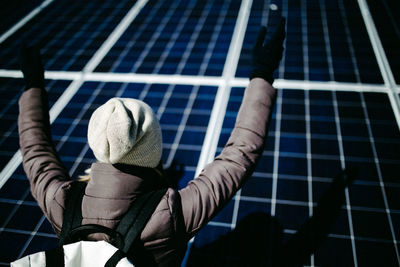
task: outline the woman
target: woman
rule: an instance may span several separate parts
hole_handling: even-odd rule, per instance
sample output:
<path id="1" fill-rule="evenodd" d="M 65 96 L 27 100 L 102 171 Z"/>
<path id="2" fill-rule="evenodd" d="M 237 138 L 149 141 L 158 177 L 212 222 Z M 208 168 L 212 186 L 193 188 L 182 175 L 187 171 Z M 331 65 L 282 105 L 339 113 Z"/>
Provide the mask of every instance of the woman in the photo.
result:
<path id="1" fill-rule="evenodd" d="M 193 236 L 222 209 L 251 175 L 263 150 L 269 122 L 275 100 L 276 93 L 273 87 L 273 72 L 278 66 L 282 56 L 285 33 L 285 22 L 283 18 L 270 40 L 265 44 L 266 27 L 262 27 L 253 51 L 253 68 L 238 115 L 235 126 L 225 147 L 212 163 L 208 164 L 201 173 L 184 188 L 179 191 L 169 188 L 142 232 L 140 238 L 146 251 L 159 266 L 178 266 L 184 255 L 187 242 Z M 159 170 L 161 155 L 161 131 L 157 119 L 149 106 L 142 102 L 134 99 L 113 98 L 96 110 L 90 119 L 88 133 L 89 144 L 99 162 L 92 164 L 90 177 L 82 203 L 82 224 L 95 223 L 111 228 L 115 228 L 120 219 L 139 195 L 166 185 Z M 60 161 L 51 139 L 48 109 L 47 93 L 44 89 L 44 75 L 38 49 L 22 48 L 21 66 L 26 84 L 26 88 L 19 101 L 20 114 L 18 120 L 21 150 L 23 157 L 23 166 L 31 185 L 32 194 L 59 236 L 61 230 L 66 200 L 72 183 L 67 170 Z M 135 265 L 148 265 L 139 255 L 135 255 Z M 99 235 L 94 239 L 106 239 L 108 237 Z"/>

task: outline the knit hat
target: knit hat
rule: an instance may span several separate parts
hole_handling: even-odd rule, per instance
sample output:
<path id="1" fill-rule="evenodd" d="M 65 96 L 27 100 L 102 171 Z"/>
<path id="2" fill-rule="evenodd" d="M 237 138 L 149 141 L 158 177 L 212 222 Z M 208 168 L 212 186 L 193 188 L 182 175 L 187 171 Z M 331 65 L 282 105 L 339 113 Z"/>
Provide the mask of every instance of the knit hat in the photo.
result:
<path id="1" fill-rule="evenodd" d="M 98 161 L 113 164 L 120 163 L 145 167 L 156 167 L 160 162 L 162 151 L 162 140 L 161 129 L 158 120 L 153 111 L 148 105 L 141 101 L 135 99 L 125 98 L 113 98 L 95 110 L 90 119 L 88 129 L 88 139 L 89 145 Z"/>

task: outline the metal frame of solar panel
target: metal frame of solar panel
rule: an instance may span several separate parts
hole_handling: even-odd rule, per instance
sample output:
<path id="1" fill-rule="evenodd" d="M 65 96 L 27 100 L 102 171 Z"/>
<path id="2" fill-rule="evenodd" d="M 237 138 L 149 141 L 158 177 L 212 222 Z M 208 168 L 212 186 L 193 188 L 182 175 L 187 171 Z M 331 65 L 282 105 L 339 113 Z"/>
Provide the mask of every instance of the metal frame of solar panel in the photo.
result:
<path id="1" fill-rule="evenodd" d="M 278 96 L 265 149 L 254 174 L 226 207 L 203 229 L 190 242 L 183 266 L 202 265 L 234 265 L 240 254 L 231 251 L 240 250 L 247 244 L 227 244 L 249 218 L 261 215 L 280 226 L 282 242 L 291 239 L 302 224 L 314 215 L 314 207 L 341 168 L 354 167 L 359 168 L 359 176 L 345 192 L 345 202 L 326 240 L 307 261 L 308 266 L 367 266 L 372 265 L 399 266 L 400 192 L 400 107 L 398 79 L 398 55 L 395 45 L 399 40 L 399 21 L 394 16 L 397 7 L 393 1 L 373 0 L 342 0 L 332 1 L 280 0 L 274 1 L 252 0 L 195 0 L 185 1 L 147 0 L 108 2 L 101 1 L 79 2 L 49 0 L 30 2 L 22 8 L 10 3 L 3 9 L 13 16 L 3 16 L 0 31 L 1 136 L 0 141 L 0 265 L 5 266 L 18 257 L 56 245 L 57 237 L 30 194 L 28 183 L 21 165 L 17 131 L 18 99 L 24 85 L 17 63 L 18 50 L 22 41 L 40 46 L 46 70 L 46 88 L 49 92 L 52 133 L 55 145 L 72 178 L 82 174 L 95 159 L 86 141 L 87 122 L 92 111 L 110 98 L 116 96 L 142 99 L 153 108 L 161 123 L 163 134 L 163 162 L 166 167 L 175 159 L 185 165 L 185 173 L 177 186 L 183 187 L 222 149 L 233 127 L 248 79 L 251 62 L 251 50 L 261 23 L 273 29 L 277 13 L 287 17 L 287 35 L 282 63 L 275 74 Z M 258 228 L 246 232 L 256 238 Z M 265 240 L 273 237 L 260 235 Z"/>

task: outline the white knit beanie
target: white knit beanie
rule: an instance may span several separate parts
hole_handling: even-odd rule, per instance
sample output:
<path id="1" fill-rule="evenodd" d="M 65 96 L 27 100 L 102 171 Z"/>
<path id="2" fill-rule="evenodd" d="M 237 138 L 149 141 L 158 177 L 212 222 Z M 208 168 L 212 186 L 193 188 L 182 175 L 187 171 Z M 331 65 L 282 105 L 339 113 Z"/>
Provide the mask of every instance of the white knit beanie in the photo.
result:
<path id="1" fill-rule="evenodd" d="M 156 167 L 160 162 L 162 151 L 162 140 L 161 129 L 158 120 L 153 111 L 148 105 L 141 101 L 135 99 L 125 98 L 113 98 L 95 110 L 90 119 L 88 129 L 88 139 L 89 145 L 98 161 L 111 164 L 120 163 L 145 167 Z"/>

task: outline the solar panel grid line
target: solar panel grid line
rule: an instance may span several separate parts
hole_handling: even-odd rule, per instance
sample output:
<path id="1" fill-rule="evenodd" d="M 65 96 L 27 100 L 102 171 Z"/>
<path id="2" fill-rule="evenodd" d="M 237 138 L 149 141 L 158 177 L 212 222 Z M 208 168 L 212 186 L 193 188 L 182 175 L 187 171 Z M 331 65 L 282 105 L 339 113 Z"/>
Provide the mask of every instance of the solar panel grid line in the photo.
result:
<path id="1" fill-rule="evenodd" d="M 274 87 L 282 89 L 292 89 L 311 90 L 340 91 L 346 91 L 369 92 L 383 92 L 388 93 L 391 91 L 383 85 L 374 84 L 356 83 L 339 82 L 333 81 L 323 82 L 317 81 L 295 80 L 279 79 L 275 79 L 274 83 Z M 248 79 L 240 78 L 235 78 L 230 82 L 231 86 L 240 87 L 246 86 L 248 82 Z"/>
<path id="2" fill-rule="evenodd" d="M 166 166 L 170 166 L 175 157 L 175 154 L 177 150 L 185 128 L 185 126 L 188 120 L 190 114 L 199 89 L 199 86 L 194 86 L 187 103 L 180 122 L 178 128 L 175 138 L 173 142 L 172 147 L 170 150 L 170 152 L 166 162 Z"/>
<path id="3" fill-rule="evenodd" d="M 288 0 L 282 0 L 281 16 L 285 18 L 286 20 L 289 16 L 288 13 L 289 7 Z M 284 64 L 280 64 L 277 71 L 279 72 L 278 77 L 284 77 L 285 67 L 285 65 Z M 268 16 L 265 16 L 263 20 L 262 18 L 262 22 L 266 20 L 270 17 L 269 14 L 271 9 L 275 9 L 274 4 L 270 4 L 269 8 L 267 8 L 267 12 L 263 12 L 265 13 L 263 14 L 268 13 Z M 286 59 L 286 53 L 282 53 L 282 57 L 281 62 L 284 62 Z M 285 38 L 284 41 L 283 46 L 286 47 L 287 45 L 287 38 Z M 271 16 L 271 21 L 274 20 L 273 16 Z M 263 25 L 268 25 L 268 22 L 267 22 Z"/>
<path id="4" fill-rule="evenodd" d="M 145 83 L 164 83 L 195 85 L 220 85 L 223 81 L 222 77 L 197 76 L 187 75 L 180 75 L 148 74 L 126 73 L 86 73 L 82 76 L 82 72 L 68 71 L 45 71 L 45 75 L 46 79 L 61 80 L 73 80 L 82 77 L 86 81 L 120 82 Z M 274 86 L 277 88 L 291 89 L 343 91 L 370 92 L 381 92 L 390 93 L 390 90 L 384 85 L 360 83 L 337 82 L 333 81 L 325 82 L 298 80 L 275 79 Z M 0 77 L 13 78 L 22 78 L 22 75 L 21 71 L 0 69 Z M 246 87 L 248 83 L 248 78 L 234 78 L 229 81 L 229 85 L 233 87 Z M 400 92 L 400 86 L 395 89 Z"/>
<path id="5" fill-rule="evenodd" d="M 334 70 L 332 61 L 331 42 L 329 34 L 328 22 L 327 19 L 325 1 L 323 0 L 319 0 L 319 5 L 321 14 L 323 29 L 323 33 L 325 44 L 326 54 L 328 66 L 328 71 L 330 79 L 331 80 L 335 80 L 334 75 Z"/>
<path id="6" fill-rule="evenodd" d="M 309 211 L 310 218 L 313 214 L 313 201 L 312 180 L 312 161 L 311 140 L 311 135 L 310 114 L 310 109 L 309 92 L 305 91 L 304 95 L 305 105 L 305 112 L 306 134 L 306 148 L 307 170 L 308 191 Z M 312 265 L 313 265 L 313 260 L 311 261 Z"/>
<path id="7" fill-rule="evenodd" d="M 200 33 L 205 24 L 207 17 L 209 16 L 212 5 L 215 1 L 213 0 L 211 3 L 207 2 L 206 6 L 205 6 L 195 27 L 188 43 L 185 50 L 182 55 L 180 62 L 179 62 L 175 73 L 180 74 L 181 74 L 186 65 L 186 64 L 193 49 L 196 43 L 196 41 L 200 35 Z"/>
<path id="8" fill-rule="evenodd" d="M 307 17 L 307 10 L 305 0 L 301 0 L 301 15 L 304 19 L 301 20 L 302 40 L 303 63 L 303 65 L 304 79 L 308 81 L 310 79 L 309 74 L 309 64 L 308 60 L 309 56 L 308 51 L 308 36 Z"/>
<path id="9" fill-rule="evenodd" d="M 0 228 L 0 232 L 1 231 L 12 233 L 22 234 L 26 235 L 30 235 L 32 233 L 31 231 L 15 229 L 4 228 Z M 55 234 L 51 234 L 40 232 L 36 232 L 35 235 L 38 236 L 44 237 L 57 238 L 57 235 Z M 0 264 L 4 264 L 5 263 L 0 261 Z M 9 264 L 8 262 L 7 264 Z"/>
<path id="10" fill-rule="evenodd" d="M 232 230 L 236 227 L 239 210 L 240 201 L 241 195 L 241 189 L 239 189 L 234 198 L 234 204 L 232 217 L 231 224 L 231 230 Z M 229 71 L 225 72 L 225 67 L 223 74 L 224 72 L 227 76 L 229 73 Z M 234 75 L 235 70 L 232 69 L 231 71 L 232 71 L 231 75 Z M 239 54 L 237 57 L 236 66 L 239 59 Z M 240 51 L 242 49 L 238 49 L 238 47 L 236 51 Z M 226 60 L 226 64 L 231 64 L 227 62 L 229 60 Z M 222 125 L 221 124 L 221 128 L 220 131 L 222 129 Z M 249 5 L 249 9 L 251 6 L 252 5 Z M 244 37 L 244 32 L 243 34 L 243 39 Z M 231 79 L 230 77 L 227 79 Z M 218 137 L 220 134 L 219 132 Z M 233 37 L 232 40 L 233 42 Z M 221 122 L 223 121 L 222 119 Z M 235 51 L 234 49 L 233 51 Z M 224 77 L 226 77 L 225 75 Z M 229 54 L 228 55 L 229 57 Z M 217 147 L 217 144 L 216 145 Z"/>
<path id="11" fill-rule="evenodd" d="M 351 56 L 351 60 L 355 74 L 356 80 L 357 83 L 361 83 L 360 72 L 358 67 L 357 60 L 355 53 L 354 45 L 352 39 L 348 23 L 346 11 L 344 7 L 343 0 L 338 0 L 341 18 L 344 24 L 344 28 L 346 35 L 346 40 L 349 45 L 349 51 Z"/>
<path id="12" fill-rule="evenodd" d="M 294 200 L 281 199 L 277 198 L 276 201 L 277 204 L 293 205 L 298 206 L 308 207 L 311 203 L 308 201 Z M 377 212 L 386 214 L 388 212 L 386 209 L 382 208 L 375 208 L 363 206 L 359 206 L 353 205 L 351 206 L 352 210 L 370 212 Z M 273 199 L 269 198 L 244 196 L 242 196 L 239 198 L 243 201 L 262 203 L 271 203 Z M 393 213 L 400 213 L 400 210 L 391 209 L 390 212 Z M 397 243 L 400 242 L 400 241 L 390 239 L 389 242 L 393 242 Z M 317 202 L 311 202 L 312 206 L 315 207 L 317 206 Z M 328 183 L 332 181 L 322 180 L 318 180 Z M 280 178 L 285 180 L 289 180 L 291 179 L 284 178 Z M 341 208 L 345 210 L 347 210 L 345 206 Z"/>
<path id="13" fill-rule="evenodd" d="M 89 19 L 82 27 L 73 37 L 68 39 L 63 45 L 63 48 L 56 51 L 56 52 L 50 59 L 46 61 L 46 67 L 50 69 L 53 64 L 54 63 L 58 60 L 60 56 L 64 55 L 68 47 L 75 43 L 76 39 L 78 39 L 85 31 L 91 24 L 93 22 L 97 19 L 97 16 L 101 13 L 102 9 L 101 10 L 100 8 L 95 10 L 95 11 Z M 46 43 L 45 47 L 43 47 L 41 53 L 46 54 L 51 47 L 58 42 L 61 36 L 64 36 L 75 26 L 74 23 L 68 23 L 59 31 L 58 31 L 56 35 L 51 38 L 50 42 Z M 89 37 L 86 41 L 90 40 Z M 82 17 L 85 14 L 81 14 Z"/>
<path id="14" fill-rule="evenodd" d="M 69 170 L 69 175 L 72 176 L 76 171 L 80 163 L 83 162 L 84 159 L 86 154 L 89 150 L 89 148 L 90 148 L 88 143 L 86 143 L 83 148 L 79 154 L 76 158 L 75 162 L 74 163 Z"/>
<path id="15" fill-rule="evenodd" d="M 16 70 L 12 70 L 0 69 L 0 77 L 7 78 L 23 78 L 22 73 L 22 72 Z"/>
<path id="16" fill-rule="evenodd" d="M 392 237 L 394 246 L 395 246 L 395 252 L 397 257 L 397 261 L 400 267 L 400 259 L 399 250 L 397 244 L 392 220 L 390 211 L 387 197 L 385 189 L 385 185 L 383 181 L 379 160 L 372 131 L 368 112 L 363 94 L 360 94 L 363 111 L 365 118 L 367 128 L 369 137 L 369 141 L 372 149 L 373 155 L 375 162 L 378 175 L 381 192 L 383 198 L 384 204 L 385 209 Z"/>
<path id="17" fill-rule="evenodd" d="M 39 230 L 39 229 L 42 224 L 46 219 L 46 218 L 43 214 L 41 218 L 39 221 L 36 225 L 34 229 L 30 232 L 28 240 L 27 240 L 22 248 L 19 253 L 18 258 L 21 258 L 25 252 L 32 240 Z"/>
<path id="18" fill-rule="evenodd" d="M 69 23 L 59 31 L 56 31 L 56 33 L 50 41 L 46 43 L 42 48 L 41 46 L 41 52 L 42 54 L 46 54 L 49 49 L 51 49 L 51 45 L 55 44 L 57 41 L 61 36 L 66 34 L 68 29 L 74 25 L 71 23 Z M 46 36 L 58 26 L 58 24 L 56 23 L 51 23 L 47 25 L 46 29 L 41 31 L 35 36 L 37 40 L 45 39 Z M 74 10 L 68 10 L 67 8 L 67 12 L 71 12 Z M 69 16 L 69 13 L 64 14 Z"/>
<path id="19" fill-rule="evenodd" d="M 392 87 L 396 84 L 389 64 L 385 53 L 379 36 L 370 12 L 367 2 L 364 0 L 357 0 L 361 13 L 363 17 L 364 21 L 370 40 L 372 46 L 383 78 L 385 83 L 388 87 Z"/>
<path id="20" fill-rule="evenodd" d="M 239 59 L 241 47 L 244 38 L 244 34 L 250 13 L 250 9 L 252 4 L 252 0 L 247 1 L 242 1 L 240 7 L 233 34 L 228 51 L 222 75 L 223 81 L 219 86 L 217 92 L 206 132 L 196 170 L 195 176 L 199 175 L 201 171 L 207 163 L 211 162 L 215 155 L 218 143 L 218 139 L 222 126 L 223 120 L 228 102 L 231 87 L 229 86 L 229 82 L 234 76 L 236 66 Z M 181 265 L 182 267 L 186 267 L 187 261 L 189 256 L 189 252 L 194 241 L 195 237 L 194 237 L 189 241 L 186 253 Z"/>
<path id="21" fill-rule="evenodd" d="M 241 199 L 241 189 L 239 189 L 234 197 L 234 204 L 232 216 L 231 224 L 230 226 L 231 230 L 235 229 L 237 222 L 238 215 L 239 211 L 239 207 Z"/>
<path id="22" fill-rule="evenodd" d="M 358 241 L 362 241 L 360 240 L 367 241 L 377 242 L 386 243 L 390 243 L 392 242 L 384 239 L 368 237 L 356 237 L 355 239 Z M 339 234 L 331 233 L 327 236 L 330 237 L 340 239 L 346 239 L 350 240 L 351 238 L 350 236 L 343 234 Z M 297 230 L 293 229 L 284 229 L 283 232 L 289 234 L 295 234 Z"/>
<path id="23" fill-rule="evenodd" d="M 98 64 L 105 55 L 116 41 L 122 34 L 131 22 L 136 16 L 147 1 L 146 0 L 142 1 L 139 0 L 129 11 L 103 44 L 92 57 L 90 61 L 86 65 L 83 70 L 83 73 L 73 81 L 53 106 L 49 112 L 50 116 L 50 123 L 52 123 L 58 115 L 70 100 L 79 88 L 83 83 L 82 75 L 83 77 L 85 72 L 91 72 L 95 68 L 94 64 Z M 22 162 L 22 156 L 19 149 L 3 169 L 0 174 L 0 188 L 2 187 L 16 169 Z"/>
<path id="24" fill-rule="evenodd" d="M 0 36 L 0 44 L 3 42 L 10 36 L 16 32 L 28 22 L 38 14 L 45 8 L 54 1 L 52 0 L 47 0 L 43 2 L 42 2 L 38 7 L 33 10 L 7 31 Z"/>
<path id="25" fill-rule="evenodd" d="M 228 228 L 232 228 L 232 224 L 221 222 L 210 221 L 208 224 L 214 226 L 216 226 Z"/>
<path id="26" fill-rule="evenodd" d="M 160 121 L 161 116 L 164 112 L 166 108 L 168 102 L 172 94 L 174 86 L 173 85 L 169 85 L 165 92 L 162 102 L 161 102 L 156 114 L 157 117 Z M 178 109 L 177 108 L 176 112 L 179 113 L 182 111 Z M 169 112 L 174 112 L 174 110 L 170 109 L 169 108 Z M 179 126 L 178 127 L 179 129 Z"/>
<path id="27" fill-rule="evenodd" d="M 29 189 L 24 192 L 25 193 L 21 196 L 21 200 L 18 201 L 14 207 L 10 212 L 10 213 L 3 223 L 0 227 L 0 233 L 2 232 L 11 220 L 23 202 L 28 196 L 30 194 L 30 190 Z"/>
<path id="28" fill-rule="evenodd" d="M 376 86 L 375 89 L 382 91 L 387 92 L 387 88 L 383 88 L 381 85 L 380 87 Z M 246 79 L 243 79 L 243 81 L 234 79 L 235 80 L 231 80 L 230 84 L 233 84 L 233 82 L 243 82 L 244 84 L 244 80 L 248 83 L 248 80 Z M 222 83 L 220 77 L 219 77 L 215 80 L 219 85 Z M 351 84 L 352 86 L 354 85 L 355 87 L 353 88 L 356 88 L 356 86 L 360 86 L 360 88 L 363 88 L 363 86 L 361 83 L 360 85 L 356 84 Z M 355 210 L 359 210 L 359 208 L 356 206 L 352 206 L 352 209 Z M 361 89 L 358 91 L 362 92 L 366 92 L 368 90 Z M 193 149 L 195 147 L 186 147 L 189 149 Z M 331 90 L 334 90 L 334 88 L 335 87 L 331 86 Z M 148 76 L 153 78 L 159 76 Z M 361 209 L 362 211 L 364 207 L 360 207 L 360 211 Z M 185 147 L 185 145 L 179 147 L 181 147 L 181 148 Z M 326 88 L 329 88 L 329 85 L 327 85 Z M 304 89 L 308 92 L 309 89 Z M 170 127 L 175 127 L 172 125 L 170 125 Z M 279 79 L 277 79 L 277 82 L 279 82 Z M 355 237 L 357 241 L 357 239 L 359 237 Z M 287 81 L 283 80 L 284 83 Z M 341 86 L 344 86 L 345 85 L 341 84 Z M 346 89 L 343 87 L 343 91 L 344 90 Z M 165 99 L 162 101 L 166 102 Z M 277 201 L 278 204 L 279 200 L 279 198 Z M 374 210 L 372 207 L 371 210 Z M 285 133 L 281 134 L 284 135 Z M 110 78 L 112 76 L 111 74 Z M 314 88 L 317 89 L 317 87 Z M 283 153 L 280 154 L 283 155 Z M 348 159 L 348 157 L 345 158 Z M 242 198 L 241 198 L 242 200 L 244 199 Z M 86 77 L 85 80 L 86 82 Z M 296 155 L 299 156 L 301 155 Z"/>
<path id="29" fill-rule="evenodd" d="M 50 118 L 50 124 L 53 122 L 65 106 L 70 100 L 79 88 L 83 82 L 81 78 L 80 80 L 74 80 L 70 85 L 59 98 L 56 103 L 52 106 L 49 112 Z M 14 172 L 22 162 L 22 156 L 20 150 L 18 150 L 3 169 L 0 174 L 0 189 Z"/>
<path id="30" fill-rule="evenodd" d="M 92 57 L 83 69 L 83 72 L 93 72 L 98 65 L 99 65 L 102 60 L 111 49 L 118 40 L 123 34 L 139 13 L 146 4 L 147 4 L 148 0 L 138 0 L 132 7 L 108 37 L 107 39 Z"/>
<path id="31" fill-rule="evenodd" d="M 388 16 L 395 31 L 398 36 L 400 36 L 400 29 L 396 22 L 395 18 L 394 18 L 389 6 L 388 5 L 386 1 L 382 1 L 382 2 L 387 13 L 386 13 Z"/>
<path id="32" fill-rule="evenodd" d="M 21 162 L 22 158 L 20 151 L 18 149 L 17 151 L 3 168 L 0 174 L 0 189 L 8 179 L 19 165 L 22 161 Z M 17 122 L 15 121 L 11 126 L 10 130 L 6 133 L 5 133 L 1 139 L 1 143 L 3 143 L 10 135 L 15 134 L 15 130 L 17 127 Z M 61 100 L 57 100 L 59 101 L 52 105 L 51 110 L 55 111 L 57 110 L 57 106 Z M 49 83 L 49 87 L 52 88 L 52 84 L 57 82 L 52 81 Z M 50 113 L 50 119 L 52 119 L 52 113 Z M 15 98 L 16 102 L 19 99 Z M 53 91 L 50 89 L 50 93 Z M 13 101 L 15 100 L 11 100 L 11 102 Z"/>
<path id="33" fill-rule="evenodd" d="M 312 167 L 311 146 L 310 111 L 310 107 L 309 94 L 306 90 L 304 95 L 305 99 L 305 111 L 306 133 L 306 149 L 307 169 L 308 195 L 308 199 L 309 217 L 313 216 L 313 209 L 314 207 L 313 202 L 312 179 Z M 308 41 L 307 32 L 308 34 L 307 25 L 307 9 L 305 8 L 305 4 L 304 0 L 302 0 L 300 4 L 302 7 L 302 15 L 305 19 L 301 19 L 302 26 L 301 24 L 302 34 L 302 39 L 303 47 L 302 45 L 303 59 L 303 65 L 304 79 L 309 80 L 308 52 Z M 313 267 L 315 264 L 314 252 L 310 258 L 310 262 Z M 284 77 L 282 72 L 282 75 L 279 77 Z"/>
<path id="34" fill-rule="evenodd" d="M 231 88 L 229 84 L 231 79 L 234 78 L 234 72 L 238 62 L 242 43 L 244 38 L 244 34 L 249 17 L 252 0 L 247 1 L 242 1 L 241 4 L 235 26 L 222 74 L 222 80 L 219 85 L 217 93 L 206 133 L 196 171 L 195 176 L 199 175 L 201 171 L 207 163 L 211 162 L 215 155 L 218 142 L 218 137 L 221 131 L 223 120 L 226 110 L 226 106 L 227 106 Z"/>
<path id="35" fill-rule="evenodd" d="M 271 207 L 271 216 L 274 217 L 276 216 L 276 206 L 277 194 L 278 174 L 279 162 L 280 148 L 279 150 L 280 142 L 281 121 L 282 111 L 282 100 L 283 94 L 282 90 L 278 90 L 277 93 L 277 99 L 275 104 L 276 106 L 275 129 L 275 133 L 274 152 L 273 161 L 272 180 L 272 184 Z"/>
<path id="36" fill-rule="evenodd" d="M 201 151 L 201 146 L 197 145 L 179 144 L 179 148 L 182 150 L 195 151 Z M 171 149 L 175 149 L 177 147 L 176 144 L 172 143 L 165 143 L 167 144 L 163 144 L 164 148 Z M 179 126 L 177 130 L 177 131 L 180 130 Z M 167 164 L 164 165 L 168 166 Z M 163 127 L 164 129 L 164 124 Z M 185 128 L 186 130 L 186 127 Z"/>
<path id="37" fill-rule="evenodd" d="M 341 132 L 339 115 L 338 104 L 335 92 L 332 92 L 333 107 L 335 119 L 336 131 L 338 137 L 338 141 L 340 161 L 341 167 L 343 170 L 346 168 L 344 152 Z M 349 192 L 349 190 L 346 186 L 345 191 L 345 200 L 348 220 L 351 240 L 353 257 L 354 265 L 356 267 L 358 266 L 357 254 L 355 242 L 355 238 L 353 226 L 353 222 L 351 210 L 351 206 Z"/>
<path id="38" fill-rule="evenodd" d="M 0 198 L 0 202 L 2 203 L 17 204 L 18 204 L 20 200 L 9 199 L 7 198 Z M 23 203 L 24 205 L 37 206 L 37 203 L 34 201 L 24 201 Z"/>
<path id="39" fill-rule="evenodd" d="M 18 126 L 17 123 L 13 123 L 9 129 L 5 132 L 4 132 L 2 137 L 0 139 L 0 145 L 2 145 L 8 137 L 14 133 Z"/>
<path id="40" fill-rule="evenodd" d="M 153 73 L 159 73 L 164 63 L 169 55 L 182 31 L 189 18 L 190 15 L 195 5 L 195 1 L 191 2 L 190 2 L 188 7 L 180 18 L 180 19 L 177 24 L 178 24 L 177 27 L 171 36 L 160 57 L 154 68 Z"/>
<path id="41" fill-rule="evenodd" d="M 224 1 L 224 3 L 222 7 L 221 8 L 222 12 L 220 13 L 215 26 L 213 30 L 213 34 L 211 36 L 210 41 L 208 45 L 202 62 L 199 68 L 199 75 L 204 75 L 206 74 L 207 66 L 208 66 L 213 53 L 214 48 L 215 48 L 214 44 L 217 43 L 218 38 L 221 32 L 223 25 L 223 23 L 225 19 L 229 9 L 229 1 Z"/>
<path id="42" fill-rule="evenodd" d="M 367 2 L 364 0 L 357 0 L 363 18 L 373 50 L 375 54 L 381 74 L 384 80 L 385 85 L 391 90 L 390 96 L 390 100 L 397 122 L 399 128 L 400 130 L 400 98 L 398 94 L 395 89 L 397 85 L 395 80 L 385 52 L 374 22 L 371 15 Z"/>
<path id="43" fill-rule="evenodd" d="M 177 1 L 173 1 L 165 14 L 163 14 L 161 22 L 160 22 L 152 35 L 150 39 L 146 44 L 143 51 L 141 53 L 138 58 L 134 63 L 131 68 L 129 72 L 133 73 L 137 72 L 138 69 L 149 53 L 167 25 L 168 23 L 174 16 L 173 16 L 177 9 L 181 3 Z M 148 16 L 149 18 L 152 16 Z M 144 25 L 146 24 L 141 24 Z"/>
<path id="44" fill-rule="evenodd" d="M 86 30 L 91 28 L 90 27 L 97 22 L 98 17 L 102 17 L 103 9 L 98 8 L 95 12 L 90 14 L 89 19 L 80 29 L 78 33 L 77 33 L 71 38 L 63 45 L 63 49 L 58 50 L 58 51 L 47 63 L 47 67 L 48 65 L 50 69 L 52 63 L 56 61 L 65 54 L 63 50 L 67 49 L 75 44 L 76 40 L 83 36 L 85 40 L 80 46 L 81 46 L 74 54 L 73 56 L 69 57 L 65 64 L 64 69 L 70 69 L 71 65 L 85 52 L 85 48 L 89 46 L 92 40 L 96 38 L 97 32 L 102 32 L 115 15 L 116 16 L 119 9 L 123 8 L 124 1 L 121 1 L 116 7 L 114 3 L 109 2 L 105 5 L 104 9 L 107 9 L 107 7 L 113 7 L 113 11 L 103 21 L 96 29 L 96 31 L 92 31 L 89 35 Z"/>
<path id="45" fill-rule="evenodd" d="M 18 104 L 18 95 L 20 94 L 17 94 L 16 97 L 13 98 L 8 100 L 5 106 L 1 109 L 0 114 L 0 118 L 4 118 L 8 116 L 10 116 L 11 115 L 6 113 L 9 111 L 13 108 Z M 18 126 L 17 123 L 17 121 L 15 121 L 11 123 L 8 129 L 9 130 L 6 130 L 0 138 L 0 147 L 13 133 L 14 135 L 16 131 Z M 50 87 L 51 89 L 55 82 L 54 81 L 50 81 L 52 82 L 49 82 L 49 89 Z M 11 111 L 11 114 L 13 114 L 13 111 Z"/>
<path id="46" fill-rule="evenodd" d="M 113 72 L 117 71 L 117 68 L 124 58 L 129 55 L 136 42 L 139 42 L 138 38 L 147 30 L 146 27 L 151 22 L 154 17 L 162 8 L 162 1 L 157 1 L 150 11 L 146 16 L 143 21 L 138 28 L 137 28 L 132 36 L 124 47 L 122 51 L 114 62 L 111 66 L 109 72 Z M 94 72 L 101 64 L 103 60 L 105 60 L 107 53 L 102 56 L 97 65 L 93 68 Z M 120 37 L 121 38 L 129 32 L 129 28 L 127 24 L 125 31 Z M 117 39 L 113 42 L 113 46 L 116 46 L 119 39 Z M 113 47 L 111 47 L 109 51 L 112 51 Z"/>

